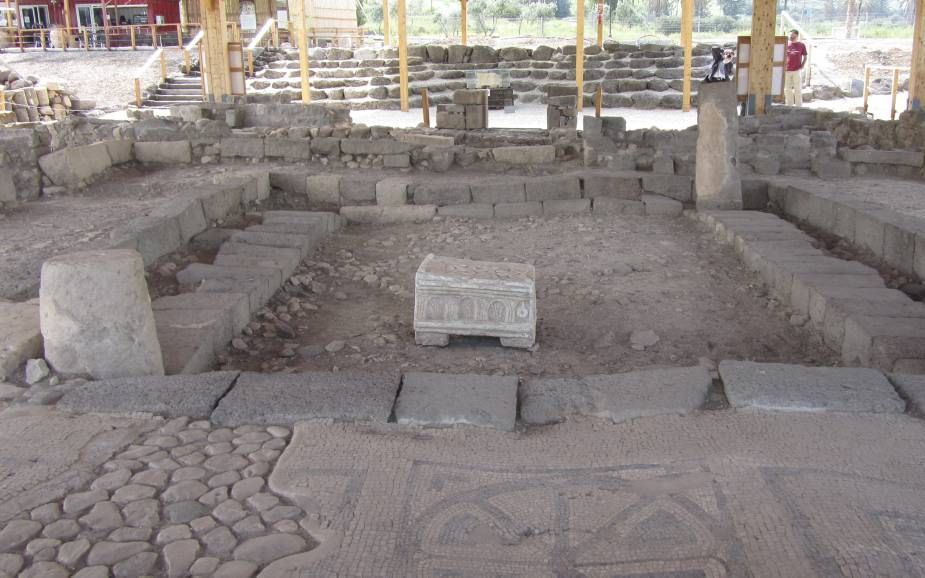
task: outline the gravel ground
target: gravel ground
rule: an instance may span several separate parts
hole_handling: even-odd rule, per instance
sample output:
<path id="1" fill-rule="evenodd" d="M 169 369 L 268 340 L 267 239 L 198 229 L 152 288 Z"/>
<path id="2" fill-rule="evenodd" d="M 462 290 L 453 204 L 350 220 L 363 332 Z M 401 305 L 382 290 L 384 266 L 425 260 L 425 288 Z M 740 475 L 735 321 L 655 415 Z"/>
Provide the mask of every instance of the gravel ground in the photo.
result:
<path id="1" fill-rule="evenodd" d="M 440 220 L 418 225 L 351 226 L 335 235 L 295 275 L 301 286 L 281 297 L 274 314 L 268 311 L 226 352 L 227 367 L 254 370 L 330 370 L 334 369 L 475 372 L 493 371 L 506 374 L 585 374 L 610 373 L 651 366 L 710 365 L 708 360 L 747 359 L 821 365 L 836 364 L 836 356 L 820 344 L 809 328 L 790 326 L 788 313 L 771 300 L 761 282 L 743 267 L 732 251 L 718 244 L 688 220 L 619 216 L 593 217 L 589 215 L 540 219 L 476 221 Z M 416 347 L 413 332 L 413 278 L 418 265 L 428 253 L 479 260 L 528 262 L 537 268 L 538 324 L 536 352 L 503 348 L 493 338 L 454 338 L 448 348 Z M 643 349 L 634 346 L 632 333 L 654 331 L 659 342 Z"/>
<path id="2" fill-rule="evenodd" d="M 10 67 L 23 75 L 34 75 L 44 82 L 56 80 L 80 97 L 95 99 L 98 109 L 105 111 L 123 108 L 134 100 L 134 81 L 139 69 L 153 52 L 149 49 L 130 50 L 96 51 L 35 51 L 19 52 L 7 50 L 0 55 L 0 63 Z M 168 60 L 168 75 L 178 74 L 178 65 L 182 62 L 182 53 L 175 48 L 166 48 L 165 52 Z M 155 63 L 145 71 L 142 80 L 143 87 L 159 81 L 159 63 Z"/>

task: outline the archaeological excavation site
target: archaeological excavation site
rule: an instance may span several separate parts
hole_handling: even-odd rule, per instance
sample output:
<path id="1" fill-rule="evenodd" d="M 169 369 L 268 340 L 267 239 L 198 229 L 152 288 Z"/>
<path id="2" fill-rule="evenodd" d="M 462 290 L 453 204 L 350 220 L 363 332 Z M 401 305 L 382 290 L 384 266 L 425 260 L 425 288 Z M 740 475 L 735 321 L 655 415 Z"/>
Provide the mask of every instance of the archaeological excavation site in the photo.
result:
<path id="1" fill-rule="evenodd" d="M 709 36 L 692 0 L 679 0 L 675 40 L 604 38 L 605 3 L 571 4 L 572 19 L 524 20 L 515 28 L 577 29 L 569 39 L 502 43 L 508 20 L 486 33 L 490 2 L 419 8 L 359 5 L 209 1 L 138 5 L 119 0 L 111 8 L 18 6 L 0 41 L 0 577 L 512 578 L 879 577 L 925 576 L 925 75 L 925 0 L 913 2 L 905 60 L 863 62 L 862 96 L 820 87 L 835 39 L 812 39 L 810 24 L 767 0 L 749 2 L 740 37 Z M 451 10 L 444 40 L 407 38 L 426 29 L 419 15 Z M 124 69 L 142 60 L 145 66 L 125 83 Z"/>

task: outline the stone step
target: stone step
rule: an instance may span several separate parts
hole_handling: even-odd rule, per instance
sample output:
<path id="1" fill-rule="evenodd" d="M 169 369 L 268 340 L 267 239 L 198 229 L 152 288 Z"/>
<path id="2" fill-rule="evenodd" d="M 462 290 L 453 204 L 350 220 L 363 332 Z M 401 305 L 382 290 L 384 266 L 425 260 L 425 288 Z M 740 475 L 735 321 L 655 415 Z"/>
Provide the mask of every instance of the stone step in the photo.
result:
<path id="1" fill-rule="evenodd" d="M 810 412 L 875 413 L 903 413 L 905 405 L 883 373 L 875 369 L 861 368 L 809 367 L 795 365 L 733 361 L 724 361 L 719 364 L 719 370 L 729 402 L 735 409 Z"/>
<path id="2" fill-rule="evenodd" d="M 299 257 L 293 258 L 281 255 L 271 257 L 265 256 L 257 256 L 237 255 L 225 253 L 217 255 L 214 261 L 214 265 L 234 267 L 254 267 L 279 269 L 284 280 L 289 278 L 294 272 L 300 261 Z"/>
<path id="3" fill-rule="evenodd" d="M 268 301 L 272 295 L 280 286 L 282 279 L 282 274 L 279 269 L 269 268 L 255 268 L 227 267 L 198 263 L 194 263 L 177 273 L 177 281 L 184 285 L 200 284 L 205 281 L 215 281 L 232 282 L 232 286 L 240 282 L 242 287 L 247 287 L 247 292 L 251 298 L 252 311 L 254 303 L 259 303 L 258 308 Z M 228 290 L 218 292 L 237 292 Z M 212 285 L 216 287 L 221 285 Z"/>
<path id="4" fill-rule="evenodd" d="M 706 402 L 712 380 L 707 370 L 702 367 L 689 367 L 633 371 L 621 374 L 588 376 L 581 378 L 531 378 L 525 381 L 520 390 L 521 419 L 528 425 L 540 425 L 565 421 L 569 416 L 580 415 L 606 418 L 616 423 L 641 417 L 659 415 L 686 415 L 698 409 Z"/>
<path id="5" fill-rule="evenodd" d="M 518 378 L 514 376 L 494 376 L 469 374 L 406 373 L 403 378 L 402 388 L 395 407 L 395 416 L 398 424 L 431 427 L 447 427 L 461 424 L 498 429 L 504 431 L 513 431 L 516 419 Z"/>
<path id="6" fill-rule="evenodd" d="M 197 87 L 185 88 L 180 88 L 172 86 L 166 86 L 162 85 L 157 91 L 157 95 L 162 96 L 170 95 L 183 96 L 202 96 L 202 91 Z"/>
<path id="7" fill-rule="evenodd" d="M 192 95 L 164 94 L 159 92 L 148 99 L 159 102 L 198 102 L 202 100 L 201 93 L 200 95 L 190 94 Z"/>
<path id="8" fill-rule="evenodd" d="M 369 374 L 345 372 L 311 372 L 291 374 L 268 374 L 242 373 L 231 391 L 221 400 L 212 415 L 212 421 L 223 426 L 237 426 L 246 424 L 289 425 L 302 421 L 331 419 L 339 421 L 360 421 L 382 423 L 388 422 L 401 379 L 398 374 L 383 373 Z"/>
<path id="9" fill-rule="evenodd" d="M 126 415 L 147 413 L 168 418 L 189 417 L 193 419 L 208 419 L 214 407 L 233 384 L 239 373 L 235 371 L 164 377 L 136 377 L 88 382 L 69 388 L 57 405 L 58 409 L 82 413 L 108 413 Z"/>
<path id="10" fill-rule="evenodd" d="M 299 235 L 279 233 L 273 233 L 253 231 L 242 231 L 232 235 L 231 241 L 241 243 L 254 245 L 298 249 L 302 258 L 307 255 L 310 249 L 312 241 L 311 237 L 304 235 Z"/>
<path id="11" fill-rule="evenodd" d="M 152 309 L 156 312 L 161 310 L 192 311 L 204 310 L 209 311 L 219 311 L 226 315 L 227 321 L 234 334 L 239 333 L 250 322 L 250 309 L 247 295 L 243 293 L 199 293 L 193 292 L 170 296 L 160 297 L 152 302 Z"/>

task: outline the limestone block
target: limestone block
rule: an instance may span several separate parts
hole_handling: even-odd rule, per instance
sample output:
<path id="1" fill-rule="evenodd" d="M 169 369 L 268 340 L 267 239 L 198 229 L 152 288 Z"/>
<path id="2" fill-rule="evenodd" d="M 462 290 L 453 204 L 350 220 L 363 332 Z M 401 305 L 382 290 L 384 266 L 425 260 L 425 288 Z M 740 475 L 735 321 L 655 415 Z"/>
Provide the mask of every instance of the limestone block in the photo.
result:
<path id="1" fill-rule="evenodd" d="M 541 201 L 565 199 L 577 199 L 581 198 L 581 182 L 577 175 L 562 175 L 558 176 L 551 176 L 531 178 L 526 180 L 525 185 L 526 201 Z"/>
<path id="2" fill-rule="evenodd" d="M 500 337 L 502 346 L 526 348 L 534 346 L 536 331 L 535 267 L 527 264 L 482 262 L 440 257 L 430 254 L 424 259 L 415 276 L 415 299 L 414 324 L 416 343 L 423 345 L 448 345 L 449 335 L 477 335 Z"/>
<path id="3" fill-rule="evenodd" d="M 45 262 L 42 267 L 40 293 L 40 324 L 45 346 L 45 357 L 56 372 L 65 375 L 85 375 L 98 379 L 164 374 L 164 368 L 141 255 L 131 249 L 81 252 L 55 257 Z"/>
<path id="4" fill-rule="evenodd" d="M 11 203 L 17 201 L 17 194 L 13 171 L 6 167 L 0 167 L 0 204 L 5 203 Z"/>
<path id="5" fill-rule="evenodd" d="M 495 218 L 519 218 L 535 216 L 541 216 L 543 213 L 543 206 L 541 202 L 537 201 L 532 202 L 518 203 L 499 203 L 495 205 Z"/>
<path id="6" fill-rule="evenodd" d="M 418 146 L 453 146 L 455 143 L 455 139 L 450 136 L 431 135 L 408 133 L 404 133 L 398 136 L 398 140 L 401 142 L 407 143 Z"/>
<path id="7" fill-rule="evenodd" d="M 492 154 L 496 162 L 519 165 L 539 165 L 555 162 L 555 146 L 551 145 L 538 145 L 536 146 L 518 146 L 496 147 L 492 149 Z"/>
<path id="8" fill-rule="evenodd" d="M 665 216 L 674 217 L 681 216 L 683 209 L 682 203 L 676 200 L 664 196 L 645 194 L 641 197 L 645 208 L 645 214 L 651 216 Z"/>
<path id="9" fill-rule="evenodd" d="M 435 216 L 437 207 L 433 205 L 404 205 L 402 206 L 349 206 L 341 207 L 340 213 L 348 222 L 361 223 L 387 224 L 392 223 L 423 222 L 429 221 Z"/>
<path id="10" fill-rule="evenodd" d="M 172 164 L 179 164 L 190 163 L 192 159 L 190 141 L 170 141 L 168 142 L 135 142 L 134 147 L 135 157 L 138 162 L 147 163 Z"/>
<path id="11" fill-rule="evenodd" d="M 592 209 L 594 213 L 607 214 L 618 214 L 637 215 L 641 216 L 646 214 L 646 209 L 645 204 L 641 201 L 611 198 L 607 197 L 598 197 L 593 200 Z"/>
<path id="12" fill-rule="evenodd" d="M 589 213 L 591 210 L 591 199 L 570 199 L 568 200 L 550 200 L 542 202 L 544 215 L 563 215 L 581 213 Z"/>
<path id="13" fill-rule="evenodd" d="M 114 230 L 110 234 L 114 246 L 134 248 L 141 254 L 145 265 L 149 265 L 161 257 L 177 250 L 182 244 L 180 221 L 175 217 L 150 215 L 131 220 L 124 226 Z"/>
<path id="14" fill-rule="evenodd" d="M 851 149 L 843 148 L 839 150 L 839 155 L 843 160 L 854 163 L 880 164 L 917 167 L 922 167 L 923 163 L 923 153 L 919 151 L 893 150 L 857 149 Z"/>
<path id="15" fill-rule="evenodd" d="M 111 165 L 118 165 L 130 162 L 134 159 L 133 150 L 133 140 L 129 139 L 120 139 L 108 141 L 104 143 L 111 160 Z"/>
<path id="16" fill-rule="evenodd" d="M 313 204 L 338 205 L 340 202 L 341 175 L 323 175 L 310 175 L 305 180 L 306 193 L 308 197 L 309 202 Z"/>
<path id="17" fill-rule="evenodd" d="M 913 263 L 913 269 L 920 279 L 925 279 L 925 231 L 920 231 L 916 233 Z"/>
<path id="18" fill-rule="evenodd" d="M 97 143 L 91 145 L 65 148 L 43 156 L 39 158 L 39 165 L 45 175 L 57 186 L 70 187 L 78 187 L 87 183 L 95 176 L 110 168 L 112 163 L 105 143 Z"/>
<path id="19" fill-rule="evenodd" d="M 4 380 L 29 359 L 40 357 L 42 349 L 42 340 L 39 323 L 39 304 L 33 300 L 25 303 L 16 303 L 0 301 L 0 325 L 3 329 L 0 333 L 0 383 Z"/>
<path id="20" fill-rule="evenodd" d="M 265 151 L 263 138 L 254 136 L 256 137 L 241 137 L 223 138 L 221 141 L 221 153 L 222 157 L 238 157 L 263 159 Z"/>
<path id="21" fill-rule="evenodd" d="M 340 181 L 339 204 L 345 206 L 367 204 L 375 203 L 376 195 L 376 184 L 379 176 L 373 174 L 369 174 L 362 172 L 354 172 L 343 176 Z"/>
<path id="22" fill-rule="evenodd" d="M 486 203 L 490 204 L 499 203 L 517 203 L 525 201 L 525 185 L 523 181 L 510 178 L 499 178 L 495 179 L 474 179 L 470 184 L 473 203 Z"/>
<path id="23" fill-rule="evenodd" d="M 269 174 L 271 187 L 280 189 L 286 192 L 298 194 L 306 194 L 306 177 L 305 173 L 299 172 L 278 172 L 274 171 Z"/>
<path id="24" fill-rule="evenodd" d="M 203 187 L 197 195 L 202 204 L 204 216 L 210 222 L 224 219 L 232 214 L 240 214 L 242 210 L 242 202 L 244 190 L 244 185 L 231 182 L 222 184 Z"/>
<path id="25" fill-rule="evenodd" d="M 898 363 L 925 360 L 925 318 L 908 318 L 859 315 L 851 315 L 845 321 L 842 359 L 845 364 L 857 364 L 892 371 Z"/>
<path id="26" fill-rule="evenodd" d="M 209 227 L 203 211 L 201 199 L 184 199 L 180 198 L 172 201 L 152 211 L 151 215 L 155 217 L 163 217 L 171 219 L 176 219 L 179 229 L 180 240 L 182 244 L 188 243 L 192 238 Z"/>
<path id="27" fill-rule="evenodd" d="M 403 385 L 395 406 L 396 420 L 398 424 L 428 427 L 445 427 L 462 424 L 480 427 L 489 427 L 504 431 L 513 431 L 516 422 L 518 380 L 516 376 L 495 376 L 468 374 L 447 374 L 410 372 L 403 375 Z"/>
<path id="28" fill-rule="evenodd" d="M 284 158 L 288 160 L 311 160 L 311 154 L 310 141 L 306 139 L 296 139 L 274 138 L 267 137 L 264 143 L 264 153 L 267 158 Z"/>
<path id="29" fill-rule="evenodd" d="M 359 155 L 392 155 L 405 153 L 409 153 L 414 147 L 413 145 L 388 138 L 371 140 L 367 139 L 351 138 L 341 140 L 340 145 L 341 150 L 344 154 Z"/>
<path id="30" fill-rule="evenodd" d="M 413 185 L 413 199 L 415 204 L 424 205 L 439 205 L 463 204 L 471 202 L 471 193 L 469 184 L 457 182 L 428 182 L 419 184 Z"/>
<path id="31" fill-rule="evenodd" d="M 734 82 L 701 83 L 698 95 L 698 132 L 696 152 L 696 164 L 695 193 L 697 209 L 742 209 L 741 183 L 737 167 L 737 147 L 738 129 L 737 100 Z"/>
<path id="32" fill-rule="evenodd" d="M 634 175 L 602 173 L 587 173 L 583 174 L 584 190 L 584 197 L 591 198 L 608 197 L 629 200 L 640 200 L 642 191 L 639 177 Z"/>
<path id="33" fill-rule="evenodd" d="M 642 177 L 642 187 L 645 192 L 666 196 L 681 202 L 689 202 L 692 200 L 693 180 L 690 176 L 662 174 L 647 174 Z"/>
<path id="34" fill-rule="evenodd" d="M 400 178 L 388 178 L 376 182 L 376 201 L 378 205 L 383 206 L 405 205 L 407 202 L 407 191 L 409 183 L 408 179 Z"/>
<path id="35" fill-rule="evenodd" d="M 250 321 L 250 313 L 247 295 L 242 293 L 183 293 L 179 295 L 161 297 L 152 302 L 152 308 L 155 312 L 162 310 L 215 310 L 222 311 L 227 317 L 234 333 L 240 332 Z M 218 259 L 225 255 L 219 255 Z"/>

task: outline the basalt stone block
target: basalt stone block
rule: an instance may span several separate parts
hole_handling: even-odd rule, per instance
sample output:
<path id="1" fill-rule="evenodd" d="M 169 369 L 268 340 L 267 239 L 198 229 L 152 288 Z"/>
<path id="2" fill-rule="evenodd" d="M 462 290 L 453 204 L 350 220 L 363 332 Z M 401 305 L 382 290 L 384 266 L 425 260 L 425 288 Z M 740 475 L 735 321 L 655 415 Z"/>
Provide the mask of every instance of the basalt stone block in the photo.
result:
<path id="1" fill-rule="evenodd" d="M 471 202 L 471 194 L 469 185 L 464 183 L 450 182 L 432 182 L 430 183 L 422 183 L 413 185 L 413 198 L 414 204 L 421 205 L 435 205 L 440 206 L 444 205 L 463 204 Z"/>
<path id="2" fill-rule="evenodd" d="M 501 178 L 497 179 L 473 180 L 470 186 L 473 203 L 485 203 L 489 204 L 502 203 L 517 203 L 525 201 L 525 186 L 523 181 L 510 178 Z"/>
<path id="3" fill-rule="evenodd" d="M 589 198 L 607 197 L 630 200 L 640 200 L 642 192 L 640 178 L 636 176 L 601 173 L 585 173 L 583 177 L 584 189 L 584 197 Z"/>
<path id="4" fill-rule="evenodd" d="M 535 268 L 528 264 L 483 262 L 441 257 L 430 254 L 424 259 L 415 276 L 415 298 L 414 325 L 416 342 L 420 345 L 448 345 L 450 335 L 478 335 L 500 337 L 502 346 L 528 348 L 535 344 L 536 326 Z"/>
<path id="5" fill-rule="evenodd" d="M 702 83 L 698 96 L 698 132 L 696 156 L 695 198 L 698 210 L 711 209 L 742 209 L 741 182 L 737 166 L 738 112 L 735 83 L 731 82 Z"/>
<path id="6" fill-rule="evenodd" d="M 470 374 L 412 373 L 404 374 L 401 392 L 395 405 L 395 417 L 398 424 L 431 427 L 448 427 L 458 425 L 467 425 L 492 428 L 504 431 L 513 431 L 516 419 L 518 378 L 514 376 L 494 376 Z"/>

